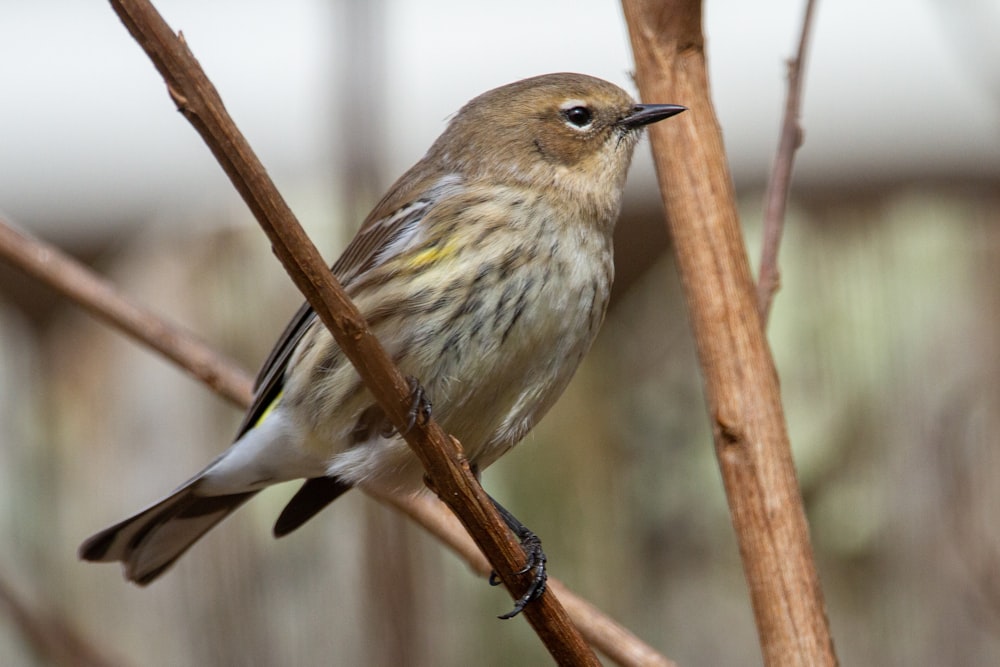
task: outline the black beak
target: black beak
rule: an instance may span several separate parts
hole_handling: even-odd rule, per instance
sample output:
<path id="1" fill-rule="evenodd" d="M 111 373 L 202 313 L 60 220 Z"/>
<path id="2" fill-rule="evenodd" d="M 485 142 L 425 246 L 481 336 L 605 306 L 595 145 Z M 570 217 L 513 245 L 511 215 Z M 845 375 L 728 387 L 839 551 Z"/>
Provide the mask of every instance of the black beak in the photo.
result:
<path id="1" fill-rule="evenodd" d="M 652 123 L 658 122 L 687 110 L 684 106 L 669 104 L 637 104 L 631 110 L 628 115 L 618 121 L 617 125 L 625 128 L 629 130 L 637 129 Z"/>

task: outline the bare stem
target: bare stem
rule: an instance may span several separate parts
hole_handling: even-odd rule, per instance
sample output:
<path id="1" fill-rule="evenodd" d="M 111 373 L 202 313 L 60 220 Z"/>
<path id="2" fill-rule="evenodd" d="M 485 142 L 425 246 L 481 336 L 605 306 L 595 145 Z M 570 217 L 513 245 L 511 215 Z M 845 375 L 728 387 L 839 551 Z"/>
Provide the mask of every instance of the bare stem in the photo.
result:
<path id="1" fill-rule="evenodd" d="M 701 3 L 697 0 L 622 0 L 636 64 L 636 80 L 644 99 L 684 104 L 691 110 L 673 122 L 654 125 L 649 131 L 669 229 L 698 350 L 717 456 L 750 594 L 765 665 L 836 665 L 836 661 L 786 429 L 777 374 L 758 313 L 752 276 L 736 210 L 735 195 L 718 124 L 709 92 Z"/>
<path id="2" fill-rule="evenodd" d="M 432 418 L 408 424 L 411 401 L 409 385 L 330 272 L 245 139 L 230 118 L 219 95 L 181 36 L 174 33 L 148 0 L 111 0 L 112 6 L 163 77 L 178 109 L 201 135 L 268 236 L 280 261 L 353 365 L 383 411 L 421 460 L 433 488 L 455 513 L 488 558 L 513 597 L 520 598 L 530 584 L 531 572 L 522 572 L 526 557 L 473 475 L 457 441 L 445 434 Z M 597 659 L 552 593 L 547 592 L 525 608 L 525 615 L 556 661 L 561 664 L 599 665 Z"/>
<path id="3" fill-rule="evenodd" d="M 61 293 L 96 317 L 130 336 L 134 341 L 158 351 L 163 343 L 159 331 L 170 331 L 171 351 L 163 353 L 168 359 L 214 391 L 228 397 L 236 406 L 246 409 L 252 400 L 251 379 L 247 373 L 181 328 L 130 302 L 106 280 L 52 246 L 13 228 L 0 217 L 0 255 L 12 266 L 25 272 Z M 548 582 L 587 641 L 618 664 L 630 667 L 669 667 L 674 664 L 591 604 L 571 591 L 553 576 Z M 441 502 L 426 494 L 415 496 L 365 488 L 365 493 L 411 518 L 467 562 L 471 569 L 484 578 L 490 576 L 491 566 L 452 512 Z M 137 326 L 121 315 L 137 308 L 144 313 Z M 215 377 L 232 378 L 228 383 L 216 382 Z M 90 289 L 89 285 L 101 285 L 100 289 Z M 209 374 L 200 371 L 204 368 L 213 369 Z"/>
<path id="4" fill-rule="evenodd" d="M 803 130 L 800 122 L 805 59 L 815 4 L 814 0 L 807 0 L 796 57 L 787 63 L 787 77 L 788 87 L 779 143 L 765 195 L 762 250 L 757 287 L 757 303 L 762 323 L 766 326 L 774 296 L 780 285 L 780 271 L 778 265 L 778 254 L 783 231 L 786 210 L 789 194 L 795 153 L 803 142 Z"/>
<path id="5" fill-rule="evenodd" d="M 252 396 L 251 380 L 231 362 L 225 359 L 189 332 L 169 323 L 141 305 L 126 298 L 108 281 L 96 275 L 81 264 L 55 248 L 18 230 L 0 217 L 0 257 L 82 306 L 95 316 L 156 351 L 238 406 L 248 406 Z"/>

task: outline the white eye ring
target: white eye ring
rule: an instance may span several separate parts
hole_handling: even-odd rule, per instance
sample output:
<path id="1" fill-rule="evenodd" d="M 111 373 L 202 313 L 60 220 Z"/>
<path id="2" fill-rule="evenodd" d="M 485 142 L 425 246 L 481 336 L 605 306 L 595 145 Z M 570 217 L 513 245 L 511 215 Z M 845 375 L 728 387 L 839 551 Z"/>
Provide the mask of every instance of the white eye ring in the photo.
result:
<path id="1" fill-rule="evenodd" d="M 567 126 L 576 131 L 584 131 L 590 128 L 593 121 L 593 114 L 589 107 L 584 101 L 574 99 L 566 102 L 560 107 L 562 115 Z"/>

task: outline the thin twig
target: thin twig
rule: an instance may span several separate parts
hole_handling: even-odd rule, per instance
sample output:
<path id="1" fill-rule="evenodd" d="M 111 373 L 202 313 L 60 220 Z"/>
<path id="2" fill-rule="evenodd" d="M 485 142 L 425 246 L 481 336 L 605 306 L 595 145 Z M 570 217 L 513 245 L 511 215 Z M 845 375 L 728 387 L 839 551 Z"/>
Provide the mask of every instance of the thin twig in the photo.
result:
<path id="1" fill-rule="evenodd" d="M 636 64 L 636 80 L 644 99 L 685 104 L 690 110 L 675 123 L 654 125 L 649 130 L 669 230 L 697 347 L 717 457 L 748 586 L 764 660 L 767 665 L 836 665 L 836 660 L 784 420 L 778 377 L 757 311 L 754 285 L 736 208 L 734 189 L 709 91 L 701 3 L 697 0 L 622 0 Z"/>
<path id="2" fill-rule="evenodd" d="M 763 238 L 757 290 L 757 305 L 762 324 L 766 327 L 774 296 L 780 285 L 780 271 L 778 265 L 778 254 L 783 231 L 786 210 L 789 194 L 795 153 L 802 144 L 804 135 L 800 120 L 805 60 L 815 4 L 814 0 L 807 0 L 796 57 L 787 62 L 787 77 L 788 87 L 779 143 L 765 195 L 765 206 L 763 220 Z"/>
<path id="3" fill-rule="evenodd" d="M 212 381 L 214 377 L 230 377 L 231 393 L 226 395 L 237 406 L 246 409 L 251 401 L 251 378 L 247 373 L 196 339 L 189 332 L 130 302 L 106 280 L 52 246 L 13 228 L 0 216 L 0 255 L 13 267 L 24 271 L 42 283 L 60 292 L 96 317 L 129 335 L 134 341 L 158 351 L 162 342 L 159 332 L 170 331 L 171 350 L 167 358 L 218 394 L 223 392 L 222 384 Z M 589 643 L 619 664 L 630 667 L 668 667 L 674 664 L 588 602 L 571 591 L 553 576 L 548 581 Z M 393 494 L 380 489 L 361 489 L 373 498 L 407 515 L 466 561 L 472 570 L 484 578 L 489 576 L 492 567 L 447 506 L 428 495 Z M 121 315 L 137 308 L 144 314 L 137 327 Z M 67 289 L 66 280 L 72 280 L 79 288 Z M 212 373 L 198 372 L 203 368 L 212 368 Z M 90 285 L 101 285 L 100 289 L 89 289 Z"/>
<path id="4" fill-rule="evenodd" d="M 462 521 L 514 598 L 520 598 L 530 585 L 533 573 L 524 569 L 525 555 L 471 471 L 458 443 L 429 418 L 410 424 L 411 389 L 323 261 L 245 139 L 230 118 L 219 95 L 182 38 L 174 33 L 148 0 L 110 0 L 114 9 L 163 77 L 178 109 L 202 136 L 268 236 L 280 261 L 353 365 L 383 411 L 420 460 L 434 489 Z M 590 665 L 600 664 L 553 594 L 547 592 L 524 609 L 526 618 L 559 664 Z"/>

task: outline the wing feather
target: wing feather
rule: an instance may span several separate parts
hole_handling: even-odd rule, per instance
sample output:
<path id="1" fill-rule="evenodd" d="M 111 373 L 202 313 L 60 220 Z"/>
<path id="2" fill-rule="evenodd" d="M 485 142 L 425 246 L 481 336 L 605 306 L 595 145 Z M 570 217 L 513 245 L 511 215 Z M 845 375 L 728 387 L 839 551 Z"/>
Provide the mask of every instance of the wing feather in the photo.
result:
<path id="1" fill-rule="evenodd" d="M 417 187 L 410 187 L 409 173 L 399 181 L 367 218 L 357 234 L 331 268 L 334 275 L 350 294 L 350 286 L 355 279 L 379 265 L 408 243 L 419 230 L 419 223 L 446 193 L 461 185 L 458 176 L 443 176 L 425 190 L 420 198 L 407 200 L 400 196 L 405 192 L 422 191 Z M 264 363 L 256 378 L 254 399 L 237 432 L 237 440 L 256 424 L 280 395 L 284 385 L 285 370 L 297 345 L 316 319 L 316 315 L 309 303 L 304 303 L 292 318 Z"/>

